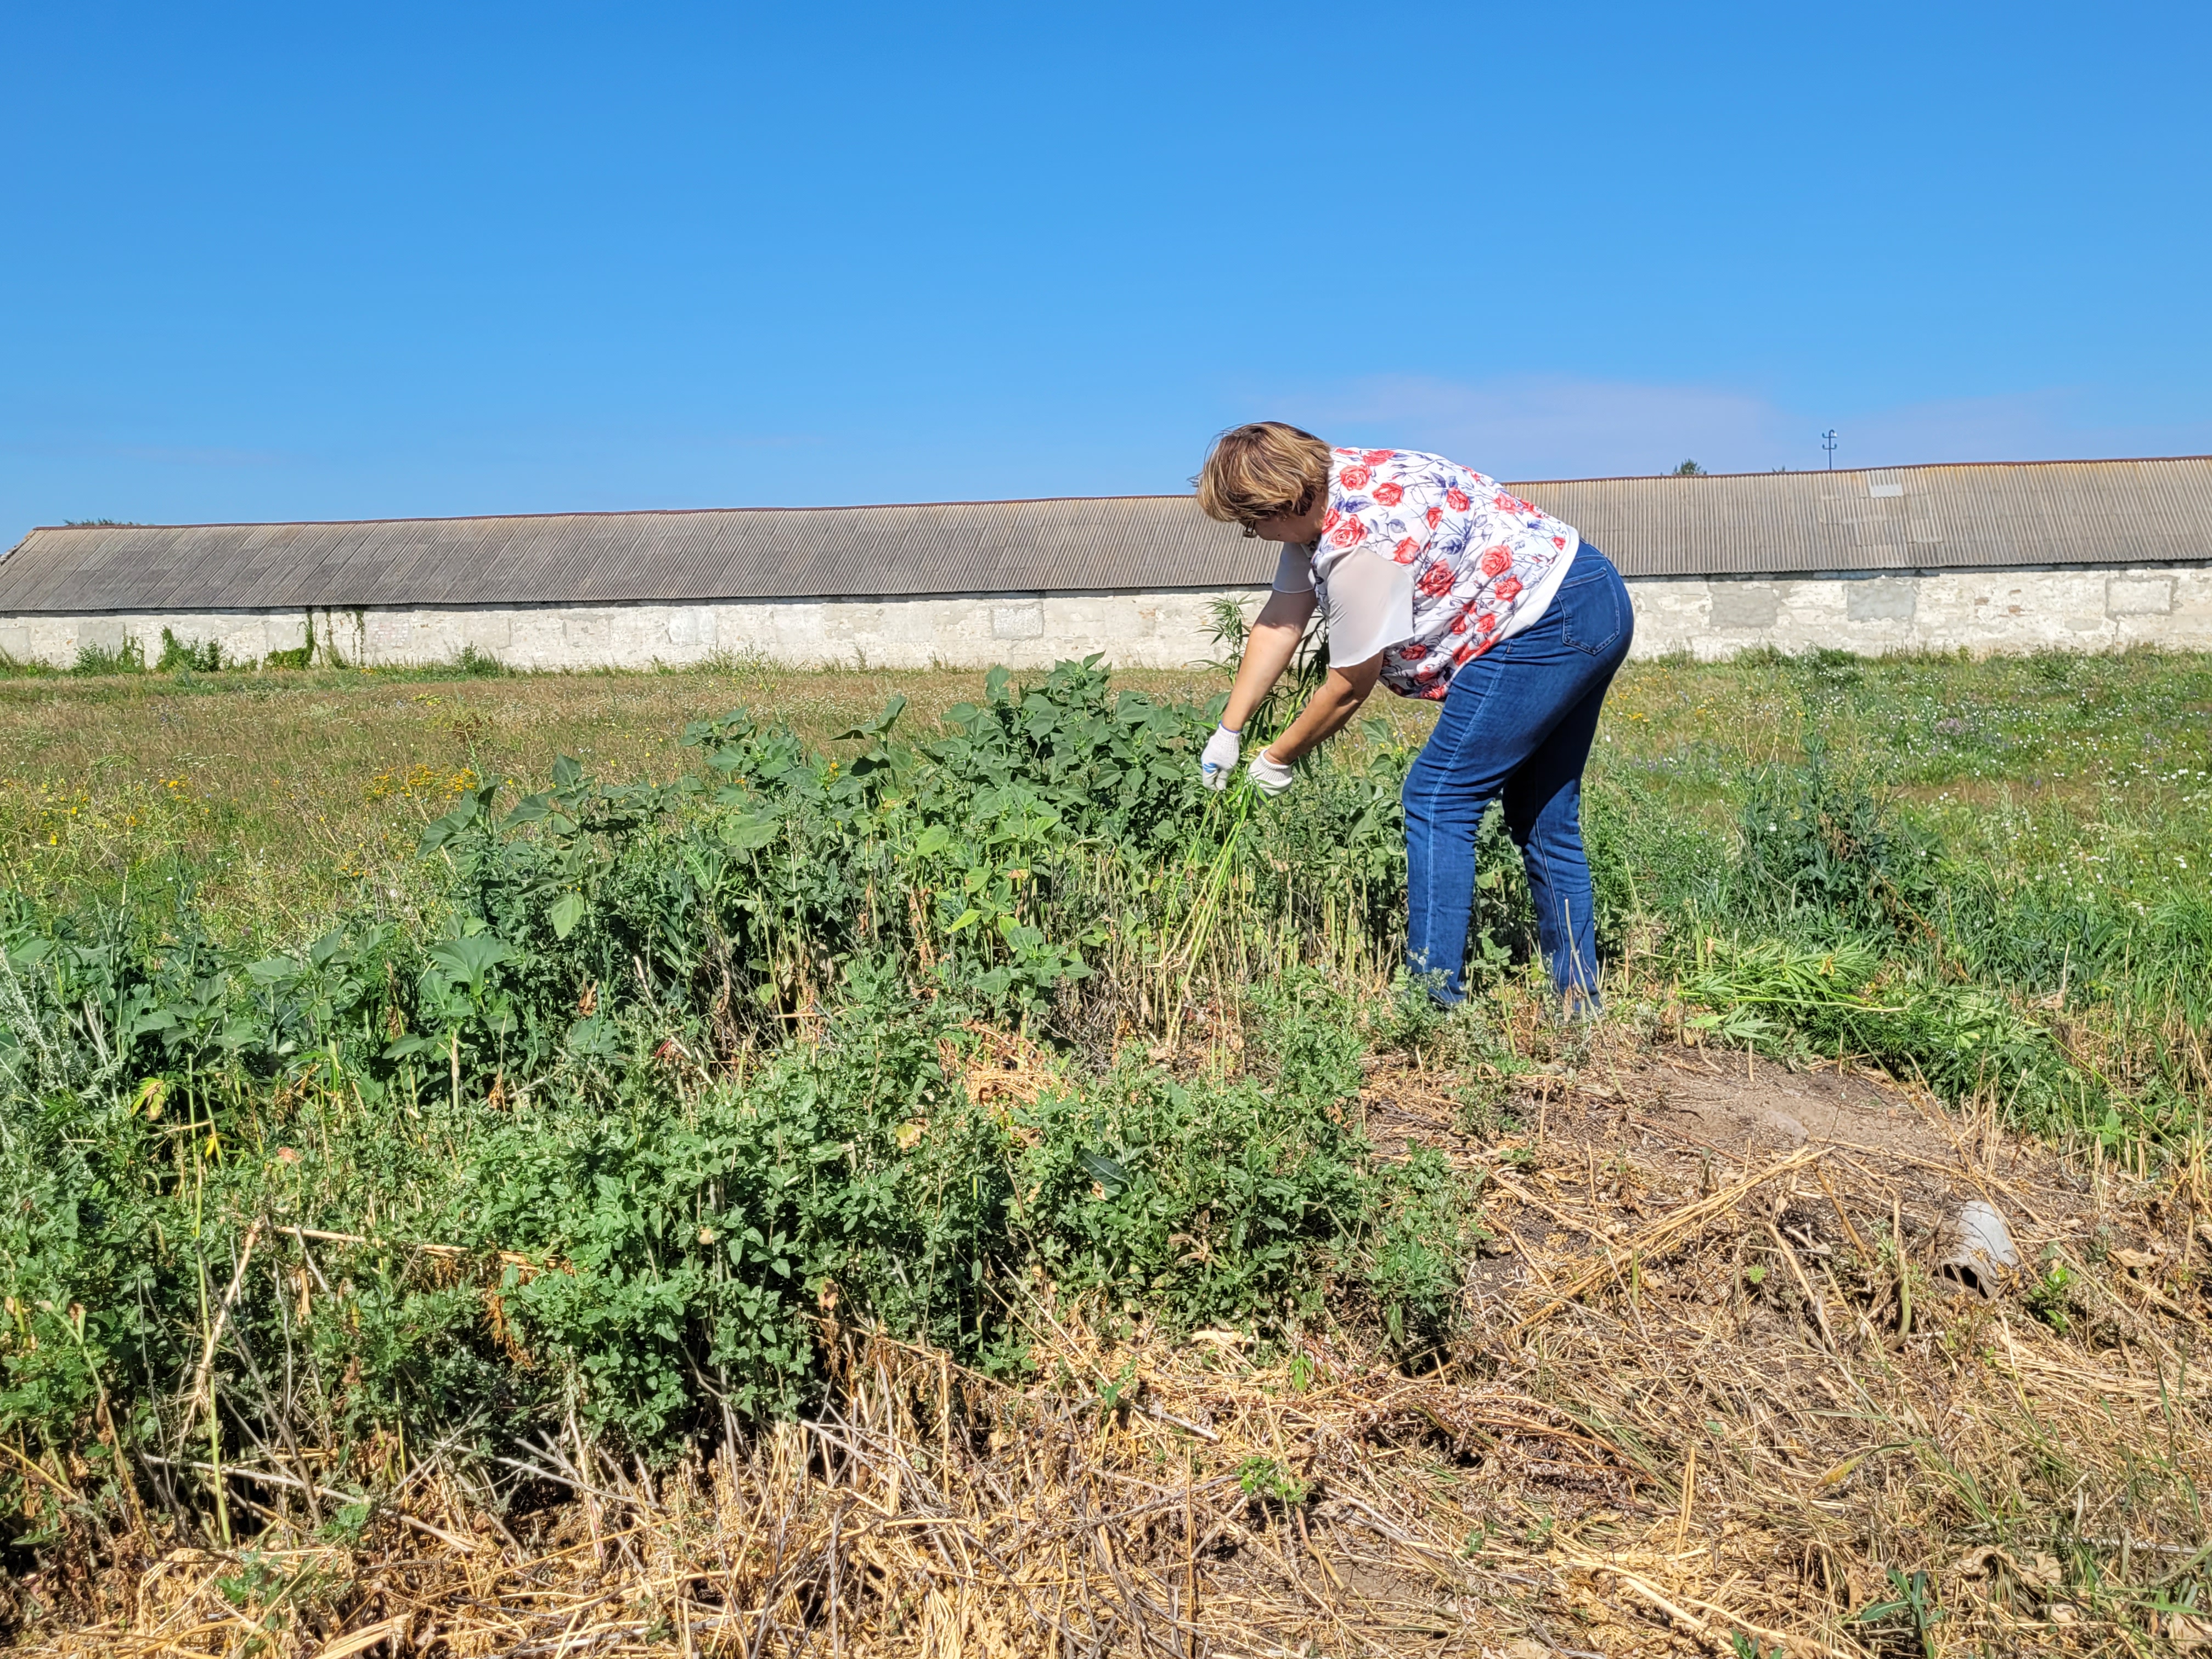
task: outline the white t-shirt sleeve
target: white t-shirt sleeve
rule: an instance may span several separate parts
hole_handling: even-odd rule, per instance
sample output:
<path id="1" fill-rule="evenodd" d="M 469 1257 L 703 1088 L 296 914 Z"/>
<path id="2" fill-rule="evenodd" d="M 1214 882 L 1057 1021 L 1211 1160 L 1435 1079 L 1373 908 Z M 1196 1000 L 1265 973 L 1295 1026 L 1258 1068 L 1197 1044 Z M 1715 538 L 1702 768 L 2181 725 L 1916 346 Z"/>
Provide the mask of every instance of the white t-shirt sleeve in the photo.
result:
<path id="1" fill-rule="evenodd" d="M 1279 556 L 1278 568 L 1273 584 L 1273 591 L 1279 592 L 1310 592 L 1315 586 L 1311 566 L 1312 550 L 1307 546 L 1293 544 L 1284 544 Z"/>
<path id="2" fill-rule="evenodd" d="M 1329 661 L 1341 667 L 1364 663 L 1412 637 L 1415 569 L 1365 548 L 1358 548 L 1342 557 L 1329 572 L 1326 592 Z"/>

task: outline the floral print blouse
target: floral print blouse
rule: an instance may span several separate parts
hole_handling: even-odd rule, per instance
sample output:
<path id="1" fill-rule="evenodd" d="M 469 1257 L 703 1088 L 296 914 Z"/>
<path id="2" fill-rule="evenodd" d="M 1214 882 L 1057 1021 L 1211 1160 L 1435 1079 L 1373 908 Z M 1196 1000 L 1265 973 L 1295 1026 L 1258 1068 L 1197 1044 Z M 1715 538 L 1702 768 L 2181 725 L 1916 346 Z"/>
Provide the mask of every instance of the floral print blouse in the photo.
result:
<path id="1" fill-rule="evenodd" d="M 1382 652 L 1382 682 L 1399 695 L 1440 700 L 1458 668 L 1538 619 L 1580 544 L 1578 532 L 1503 489 L 1492 478 L 1436 455 L 1397 449 L 1339 449 L 1332 453 L 1327 511 L 1321 541 L 1309 548 L 1286 547 L 1275 585 L 1279 591 L 1316 591 L 1328 618 L 1332 661 L 1358 664 Z"/>

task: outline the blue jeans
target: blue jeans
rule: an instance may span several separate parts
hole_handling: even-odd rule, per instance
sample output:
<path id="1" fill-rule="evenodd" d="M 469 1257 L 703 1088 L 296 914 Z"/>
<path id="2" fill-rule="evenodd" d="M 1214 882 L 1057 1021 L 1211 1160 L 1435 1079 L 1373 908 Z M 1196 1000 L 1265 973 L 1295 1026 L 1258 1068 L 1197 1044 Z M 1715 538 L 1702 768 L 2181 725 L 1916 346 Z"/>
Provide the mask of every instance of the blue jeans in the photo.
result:
<path id="1" fill-rule="evenodd" d="M 1462 975 L 1473 907 L 1478 834 L 1488 806 L 1502 795 L 1506 828 L 1520 848 L 1535 903 L 1540 945 L 1561 994 L 1595 1006 L 1598 984 L 1590 878 L 1579 823 L 1580 784 L 1606 690 L 1629 649 L 1634 624 L 1628 593 L 1615 568 L 1595 546 L 1584 542 L 1545 614 L 1529 628 L 1458 670 L 1431 735 L 1410 771 L 1402 791 L 1409 864 L 1408 967 L 1413 974 L 1430 976 L 1433 996 L 1449 1005 L 1464 999 Z"/>

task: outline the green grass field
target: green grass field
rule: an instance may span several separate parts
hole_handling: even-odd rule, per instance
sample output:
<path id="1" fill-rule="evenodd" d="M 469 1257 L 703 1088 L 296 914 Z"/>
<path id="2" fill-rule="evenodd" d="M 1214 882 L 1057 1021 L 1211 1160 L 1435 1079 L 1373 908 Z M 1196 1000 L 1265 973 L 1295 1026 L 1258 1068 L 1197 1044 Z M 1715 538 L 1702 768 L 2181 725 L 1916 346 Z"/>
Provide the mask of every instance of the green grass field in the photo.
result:
<path id="1" fill-rule="evenodd" d="M 2021 1021 L 2011 1045 L 2056 1040 L 2067 1057 L 2014 1086 L 2023 1121 L 2100 1123 L 2105 1137 L 2191 1133 L 2199 1121 L 2212 948 L 2211 656 L 2139 653 L 1981 659 L 1751 653 L 1722 665 L 1674 659 L 1629 665 L 1610 696 L 1586 795 L 1607 948 L 1622 987 L 1657 1003 L 1680 1002 L 1686 974 L 1704 1004 L 1727 1003 L 1726 1039 L 1783 1054 L 1850 1048 L 1940 1081 L 1913 1045 L 1956 1046 L 1929 1030 L 1911 1039 L 1790 1012 L 1806 999 L 1784 949 L 1822 951 L 1846 937 L 1936 984 L 1979 984 Z M 899 733 L 912 742 L 943 733 L 942 713 L 984 696 L 981 672 L 793 672 L 749 665 L 708 671 L 533 677 L 459 670 L 141 673 L 0 678 L 0 889 L 37 912 L 189 913 L 191 931 L 246 954 L 295 947 L 349 914 L 391 914 L 427 938 L 452 925 L 447 863 L 419 854 L 423 827 L 499 778 L 507 800 L 545 786 L 563 756 L 600 781 L 665 785 L 699 766 L 685 723 L 741 707 L 829 758 L 853 759 L 872 739 L 840 738 L 896 695 L 909 700 Z M 1372 718 L 1334 744 L 1285 814 L 1263 815 L 1281 879 L 1275 923 L 1297 915 L 1326 957 L 1341 953 L 1350 915 L 1361 915 L 1363 973 L 1388 973 L 1398 837 L 1389 792 L 1433 711 L 1382 696 Z M 1492 965 L 1525 964 L 1531 946 L 1518 871 L 1498 842 L 1482 923 Z M 1206 949 L 1311 955 L 1229 884 L 1206 913 Z M 1115 676 L 1114 691 L 1196 712 L 1226 678 L 1200 670 Z M 1165 948 L 1139 924 L 1091 956 L 1115 972 Z M 1726 948 L 1757 957 L 1723 973 L 1695 953 Z M 2057 1071 L 2073 1077 L 2073 1106 L 2058 1107 Z M 1148 1012 L 1167 994 L 1156 986 L 1137 994 Z M 1242 919 L 1215 939 L 1213 916 Z"/>
<path id="2" fill-rule="evenodd" d="M 679 672 L 516 677 L 343 671 L 0 679 L 0 884 L 37 893 L 118 891 L 123 883 L 161 883 L 188 869 L 217 925 L 276 933 L 315 927 L 367 878 L 386 883 L 411 876 L 419 829 L 484 776 L 544 780 L 557 756 L 572 755 L 601 776 L 665 781 L 687 760 L 678 742 L 685 722 L 742 704 L 787 722 L 808 741 L 823 744 L 900 690 L 929 711 L 981 693 L 981 672 Z M 1132 674 L 1124 684 L 1191 695 L 1200 690 L 1200 676 Z"/>
<path id="3" fill-rule="evenodd" d="M 301 672 L 0 679 L 0 883 L 32 894 L 107 891 L 190 872 L 220 924 L 276 934 L 314 927 L 363 879 L 390 881 L 413 868 L 415 834 L 474 781 L 495 775 L 542 781 L 563 753 L 604 776 L 666 780 L 685 763 L 678 738 L 685 721 L 742 704 L 820 744 L 902 692 L 922 717 L 981 693 L 980 672 L 738 672 L 469 678 L 446 672 Z M 1612 694 L 1592 770 L 1594 813 L 1629 810 L 1717 835 L 1732 830 L 1744 780 L 1761 764 L 1801 757 L 1809 739 L 1921 812 L 1994 879 L 2068 887 L 2138 905 L 2208 888 L 2212 656 L 2141 653 L 2016 659 L 1791 659 L 1762 654 L 1712 665 L 1673 660 L 1629 665 Z M 1119 686 L 1198 698 L 1221 689 L 1221 677 L 1198 672 L 1117 674 Z M 1375 705 L 1401 738 L 1424 733 L 1432 710 L 1379 696 Z"/>
<path id="4" fill-rule="evenodd" d="M 1401 975 L 1404 858 L 1397 793 L 1431 711 L 1386 705 L 1274 800 L 1194 785 L 1223 674 L 696 672 L 544 677 L 445 672 L 152 672 L 0 679 L 0 1438 L 7 1550 L 100 1553 L 158 1498 L 172 1537 L 233 1547 L 289 1459 L 363 1516 L 428 1472 L 505 1504 L 510 1449 L 559 1437 L 663 1467 L 732 1430 L 821 1408 L 836 1386 L 824 1315 L 1026 1388 L 1054 1309 L 1174 1341 L 1207 1329 L 1277 1354 L 1312 1330 L 1389 1375 L 1425 1375 L 1476 1340 L 1483 1170 L 1369 1139 L 1356 1103 L 1377 1065 L 1435 1079 L 1477 1137 L 1504 1135 L 1514 1097 L 1572 1079 L 1594 1044 L 1719 1046 L 1920 1082 L 1948 1107 L 2179 1194 L 2202 1187 L 2212 1071 L 2212 655 L 2132 654 L 1990 660 L 1768 656 L 1632 665 L 1610 699 L 1585 796 L 1609 1009 L 1599 1030 L 1548 1024 L 1518 866 L 1501 833 L 1486 841 L 1470 1005 L 1443 1017 Z M 1878 1348 L 1924 1297 L 1877 1249 L 1849 1306 Z M 2043 1476 L 2016 1504 L 2043 1536 L 2074 1501 Z M 336 1525 L 313 1504 L 256 1511 L 276 1535 Z M 1954 1516 L 1942 1559 L 1985 1534 Z"/>

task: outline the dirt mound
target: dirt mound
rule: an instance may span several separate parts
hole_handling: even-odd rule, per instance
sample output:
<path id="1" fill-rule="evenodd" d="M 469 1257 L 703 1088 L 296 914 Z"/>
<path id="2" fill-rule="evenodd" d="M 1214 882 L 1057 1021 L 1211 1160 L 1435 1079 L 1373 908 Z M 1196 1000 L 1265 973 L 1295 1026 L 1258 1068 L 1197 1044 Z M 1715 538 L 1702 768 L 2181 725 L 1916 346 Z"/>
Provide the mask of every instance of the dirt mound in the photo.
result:
<path id="1" fill-rule="evenodd" d="M 1449 1079 L 1389 1069 L 1371 1073 L 1362 1103 L 1370 1132 L 1384 1145 L 1398 1135 L 1437 1147 L 1458 1162 L 1496 1170 L 1510 1198 L 1515 1170 L 1528 1170 L 1546 1190 L 1571 1193 L 1577 1161 L 1585 1205 L 1627 1220 L 1704 1194 L 1802 1150 L 1814 1153 L 1785 1182 L 1780 1204 L 1802 1247 L 1825 1255 L 1845 1246 L 1865 1255 L 1870 1235 L 1890 1228 L 1903 1239 L 1907 1257 L 1948 1278 L 1962 1244 L 1960 1215 L 1978 1202 L 2002 1216 L 2018 1271 L 1985 1286 L 1972 1273 L 1957 1274 L 1972 1289 L 2021 1291 L 2037 1265 L 2081 1252 L 2122 1267 L 2153 1297 L 2159 1268 L 2190 1272 L 2212 1246 L 2191 1235 L 2189 1202 L 2164 1202 L 2142 1176 L 2105 1161 L 2095 1147 L 2075 1158 L 2005 1132 L 1995 1111 L 1955 1117 L 1923 1091 L 1852 1068 L 1799 1072 L 1746 1056 L 1619 1042 L 1571 1072 L 1526 1080 L 1487 1115 L 1469 1111 L 1466 1091 Z"/>
<path id="2" fill-rule="evenodd" d="M 1620 1042 L 1499 1092 L 1415 1070 L 1377 1069 L 1362 1097 L 1371 1133 L 1422 1140 L 1484 1174 L 1495 1239 L 1472 1287 L 1486 1334 L 1459 1361 L 1569 1410 L 1634 1474 L 1627 1500 L 1584 1498 L 1535 1459 L 1489 1458 L 1479 1510 L 1493 1534 L 1543 1539 L 1521 1556 L 1585 1587 L 1579 1636 L 1540 1630 L 1542 1639 L 1607 1652 L 1633 1648 L 1629 1629 L 1652 1616 L 1712 1647 L 1729 1632 L 1820 1651 L 1875 1650 L 1942 1629 L 1947 1643 L 2126 1650 L 2125 1617 L 2101 1623 L 2091 1588 L 2124 1558 L 2160 1559 L 2165 1571 L 2130 1575 L 2175 1594 L 2208 1556 L 2191 1490 L 2212 1467 L 2212 1390 L 2201 1380 L 2207 1189 L 2201 1164 L 2152 1182 L 2089 1152 L 2072 1158 L 2004 1133 L 1994 1110 L 1954 1118 L 1922 1092 L 1850 1068 L 1802 1073 L 1735 1055 Z M 2010 1263 L 1990 1261 L 1988 1212 L 2002 1218 Z M 2183 1610 L 2166 1627 L 2185 1642 L 2200 1629 Z M 1902 1600 L 1904 1607 L 1873 1621 L 1850 1616 Z"/>

